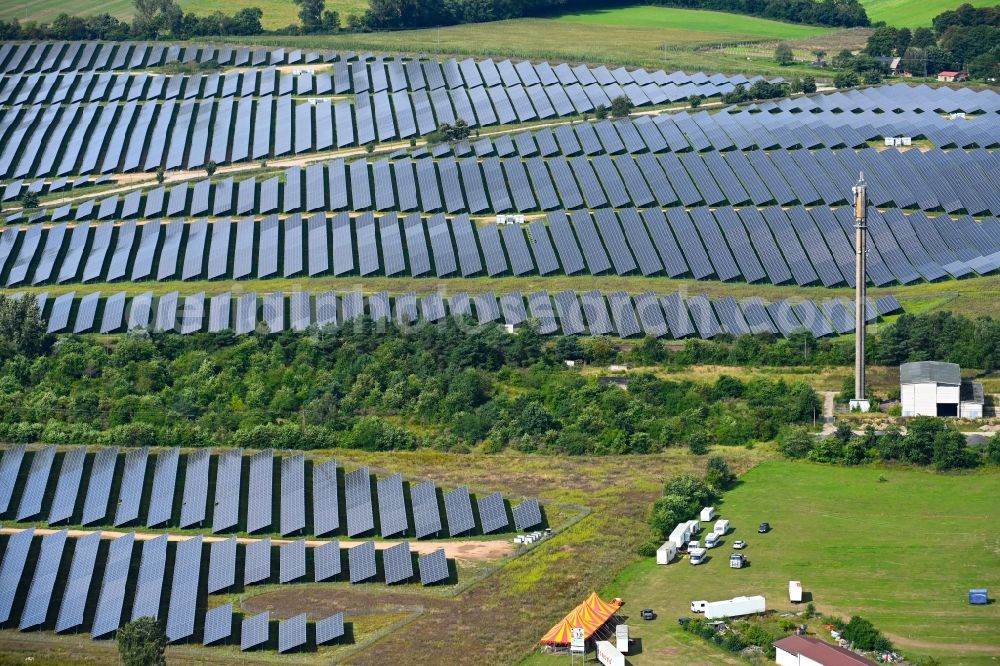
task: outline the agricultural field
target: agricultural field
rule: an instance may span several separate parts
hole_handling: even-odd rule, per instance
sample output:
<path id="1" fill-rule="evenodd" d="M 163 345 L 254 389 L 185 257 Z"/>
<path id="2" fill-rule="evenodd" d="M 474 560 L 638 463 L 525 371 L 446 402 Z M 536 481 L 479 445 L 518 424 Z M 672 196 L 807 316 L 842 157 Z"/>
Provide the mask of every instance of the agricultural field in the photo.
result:
<path id="1" fill-rule="evenodd" d="M 929 2 L 916 2 L 912 0 L 862 0 L 862 4 L 872 22 L 884 21 L 888 25 L 903 28 L 930 27 L 933 18 L 944 11 L 956 8 L 961 4 L 971 4 L 977 7 L 991 6 L 995 4 L 995 0 L 971 0 L 967 3 L 963 0 L 933 0 Z"/>
<path id="2" fill-rule="evenodd" d="M 678 629 L 676 618 L 690 615 L 689 602 L 698 599 L 717 600 L 743 595 L 764 594 L 769 610 L 793 611 L 787 597 L 788 580 L 801 580 L 819 612 L 847 617 L 858 613 L 879 627 L 904 654 L 915 658 L 933 656 L 945 663 L 967 666 L 992 664 L 1000 650 L 1000 638 L 994 630 L 1000 617 L 997 606 L 968 606 L 968 588 L 1000 586 L 996 537 L 988 527 L 998 514 L 995 498 L 1000 490 L 1000 475 L 992 474 L 944 475 L 901 469 L 844 469 L 805 463 L 767 461 L 749 471 L 716 508 L 721 517 L 731 520 L 732 528 L 704 565 L 693 567 L 684 558 L 662 567 L 649 558 L 628 567 L 602 591 L 605 597 L 622 596 L 633 609 L 653 607 L 659 615 L 654 622 L 629 622 L 642 635 L 643 653 L 629 659 L 636 664 L 653 664 L 694 638 Z M 727 564 L 734 539 L 746 540 L 750 567 L 733 571 Z M 757 535 L 755 527 L 764 520 L 771 523 L 772 533 Z M 811 629 L 823 631 L 813 620 Z"/>

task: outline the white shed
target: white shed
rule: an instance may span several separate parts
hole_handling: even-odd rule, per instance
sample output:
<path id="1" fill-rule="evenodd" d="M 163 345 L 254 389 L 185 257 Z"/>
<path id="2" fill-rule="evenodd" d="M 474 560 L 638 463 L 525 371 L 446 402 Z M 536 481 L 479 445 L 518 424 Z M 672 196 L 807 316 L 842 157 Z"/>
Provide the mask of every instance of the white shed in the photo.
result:
<path id="1" fill-rule="evenodd" d="M 669 540 L 657 549 L 656 556 L 657 564 L 668 564 L 676 558 L 677 546 Z"/>
<path id="2" fill-rule="evenodd" d="M 903 416 L 959 416 L 961 382 L 960 368 L 957 364 L 932 361 L 922 361 L 900 365 L 901 405 Z"/>

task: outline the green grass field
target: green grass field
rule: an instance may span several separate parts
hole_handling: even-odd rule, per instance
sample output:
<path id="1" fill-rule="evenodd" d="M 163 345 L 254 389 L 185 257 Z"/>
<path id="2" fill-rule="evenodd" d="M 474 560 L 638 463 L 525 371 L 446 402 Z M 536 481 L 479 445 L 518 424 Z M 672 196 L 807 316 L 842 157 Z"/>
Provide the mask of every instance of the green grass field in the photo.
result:
<path id="1" fill-rule="evenodd" d="M 49 22 L 62 12 L 84 15 L 108 13 L 124 20 L 130 19 L 134 11 L 133 0 L 82 0 L 71 4 L 63 0 L 40 0 L 34 3 L 23 0 L 11 0 L 0 4 L 0 20 L 17 19 L 21 21 Z M 298 22 L 298 7 L 290 0 L 177 0 L 184 10 L 203 15 L 218 11 L 231 13 L 243 7 L 257 6 L 264 11 L 263 24 L 266 29 L 276 29 Z M 326 8 L 338 11 L 343 22 L 348 14 L 362 14 L 368 6 L 366 0 L 327 0 Z"/>
<path id="2" fill-rule="evenodd" d="M 819 611 L 846 617 L 858 613 L 873 621 L 907 656 L 935 656 L 947 664 L 966 665 L 993 664 L 1000 655 L 1000 606 L 973 607 L 966 602 L 969 587 L 1000 588 L 1000 540 L 992 526 L 1000 516 L 1000 474 L 945 475 L 900 469 L 848 468 L 770 460 L 749 471 L 717 507 L 721 516 L 732 521 L 733 530 L 704 566 L 692 567 L 684 560 L 658 567 L 650 558 L 627 568 L 603 591 L 606 596 L 622 596 L 630 609 L 654 608 L 660 615 L 653 623 L 633 623 L 633 632 L 643 637 L 643 654 L 629 659 L 636 665 L 658 662 L 658 657 L 688 637 L 677 627 L 676 618 L 689 614 L 689 602 L 695 599 L 717 600 L 745 594 L 764 594 L 771 610 L 788 611 L 787 581 L 800 579 Z M 737 571 L 728 567 L 728 556 L 734 539 L 745 539 L 751 567 Z M 774 529 L 769 535 L 757 535 L 755 526 L 767 519 Z"/>
<path id="3" fill-rule="evenodd" d="M 933 18 L 943 12 L 957 7 L 967 1 L 974 6 L 991 6 L 997 4 L 996 0 L 931 0 L 927 1 L 913 0 L 862 0 L 862 4 L 872 22 L 883 21 L 892 26 L 913 28 L 924 26 L 930 26 Z"/>

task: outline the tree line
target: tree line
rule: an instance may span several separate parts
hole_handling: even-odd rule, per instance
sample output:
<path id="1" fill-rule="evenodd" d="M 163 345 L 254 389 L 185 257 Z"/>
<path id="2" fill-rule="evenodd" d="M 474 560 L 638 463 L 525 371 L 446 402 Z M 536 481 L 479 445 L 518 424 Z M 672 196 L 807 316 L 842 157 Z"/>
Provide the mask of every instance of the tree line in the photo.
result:
<path id="1" fill-rule="evenodd" d="M 922 27 L 914 29 L 883 26 L 876 28 L 869 37 L 861 59 L 862 70 L 869 70 L 873 66 L 870 58 L 901 57 L 900 67 L 905 71 L 922 76 L 933 76 L 943 70 L 967 70 L 972 79 L 986 80 L 1000 76 L 1000 5 L 976 8 L 969 4 L 962 4 L 958 8 L 943 12 L 932 19 L 932 28 Z M 844 59 L 853 68 L 857 68 L 857 60 Z"/>

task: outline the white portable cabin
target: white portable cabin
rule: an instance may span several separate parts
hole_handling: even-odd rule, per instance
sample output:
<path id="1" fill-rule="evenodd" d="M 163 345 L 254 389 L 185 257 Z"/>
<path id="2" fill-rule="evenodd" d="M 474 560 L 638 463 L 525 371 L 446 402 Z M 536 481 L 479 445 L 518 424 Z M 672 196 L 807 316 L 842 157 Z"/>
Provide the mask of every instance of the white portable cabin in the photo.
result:
<path id="1" fill-rule="evenodd" d="M 677 547 L 674 543 L 667 541 L 657 549 L 656 556 L 657 564 L 668 564 L 675 558 L 677 551 Z"/>
<path id="2" fill-rule="evenodd" d="M 629 626 L 624 624 L 620 624 L 615 627 L 616 645 L 616 649 L 623 654 L 627 654 L 629 651 Z"/>
<path id="3" fill-rule="evenodd" d="M 728 533 L 729 529 L 729 521 L 726 519 L 720 519 L 715 522 L 713 531 L 716 535 L 722 536 Z"/>
<path id="4" fill-rule="evenodd" d="M 678 524 L 672 532 L 668 540 L 671 543 L 678 549 L 682 548 L 690 539 L 690 530 L 687 522 Z"/>
<path id="5" fill-rule="evenodd" d="M 744 596 L 726 600 L 707 603 L 705 607 L 705 619 L 715 619 L 731 617 L 736 617 L 765 612 L 766 608 L 765 598 L 762 596 L 755 596 L 749 597 Z"/>
<path id="6" fill-rule="evenodd" d="M 700 513 L 700 520 L 703 522 L 708 522 L 714 519 L 716 514 L 714 508 L 715 507 L 704 507 Z"/>
<path id="7" fill-rule="evenodd" d="M 803 593 L 802 586 L 800 581 L 789 581 L 789 598 L 792 603 L 798 603 L 802 601 L 803 597 Z"/>

